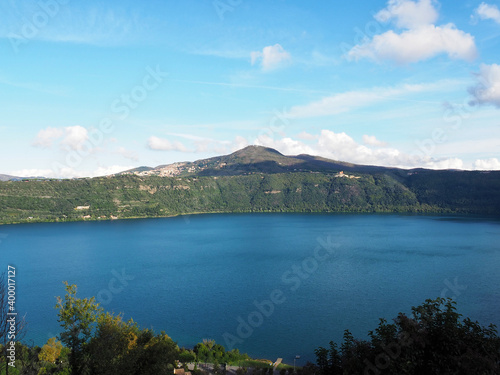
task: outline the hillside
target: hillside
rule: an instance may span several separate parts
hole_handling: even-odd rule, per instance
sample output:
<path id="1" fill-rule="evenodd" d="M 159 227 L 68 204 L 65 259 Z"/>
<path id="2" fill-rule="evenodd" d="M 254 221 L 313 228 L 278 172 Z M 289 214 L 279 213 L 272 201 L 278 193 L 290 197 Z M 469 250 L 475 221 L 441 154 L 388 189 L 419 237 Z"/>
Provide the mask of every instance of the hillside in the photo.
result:
<path id="1" fill-rule="evenodd" d="M 133 174 L 141 176 L 159 176 L 163 177 L 184 176 L 227 176 L 244 175 L 254 173 L 276 173 L 299 172 L 326 172 L 349 171 L 364 172 L 393 170 L 389 168 L 357 165 L 308 155 L 286 156 L 274 149 L 260 146 L 249 146 L 231 154 L 192 162 L 183 162 L 166 165 L 161 165 L 154 168 L 141 167 L 120 173 L 123 174 Z"/>
<path id="2" fill-rule="evenodd" d="M 45 221 L 104 220 L 113 218 L 158 217 L 182 214 L 228 212 L 406 212 L 500 214 L 500 172 L 408 170 L 350 165 L 308 156 L 287 157 L 272 149 L 254 147 L 244 149 L 230 155 L 182 164 L 184 169 L 170 177 L 161 176 L 165 167 L 143 168 L 139 171 L 128 171 L 118 175 L 89 179 L 59 180 L 33 180 L 0 182 L 0 224 Z"/>
<path id="3" fill-rule="evenodd" d="M 45 179 L 45 177 L 23 177 L 0 174 L 0 181 L 17 181 L 31 179 Z"/>

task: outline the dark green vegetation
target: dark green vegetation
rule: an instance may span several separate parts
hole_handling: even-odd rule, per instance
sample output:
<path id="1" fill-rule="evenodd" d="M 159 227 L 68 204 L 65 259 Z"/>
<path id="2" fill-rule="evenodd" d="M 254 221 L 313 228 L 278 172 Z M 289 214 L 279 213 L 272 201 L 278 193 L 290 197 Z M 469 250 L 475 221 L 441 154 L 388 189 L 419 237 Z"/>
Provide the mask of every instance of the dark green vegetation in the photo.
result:
<path id="1" fill-rule="evenodd" d="M 317 374 L 322 375 L 349 374 L 377 374 L 418 375 L 422 374 L 491 375 L 500 374 L 500 338 L 494 325 L 485 328 L 469 319 L 460 320 L 461 316 L 457 313 L 453 301 L 440 298 L 434 300 L 428 300 L 421 306 L 413 308 L 413 318 L 400 313 L 391 325 L 382 319 L 377 328 L 369 333 L 370 341 L 355 340 L 348 330 L 344 335 L 344 341 L 340 348 L 331 341 L 329 349 L 321 347 L 315 350 L 317 358 Z"/>
<path id="2" fill-rule="evenodd" d="M 224 364 L 239 366 L 236 375 L 293 374 L 293 366 L 281 365 L 275 370 L 264 361 L 252 360 L 245 354 L 241 354 L 236 349 L 229 352 L 212 340 L 204 340 L 191 350 L 179 348 L 173 340 L 163 332 L 157 334 L 147 329 L 140 329 L 134 321 L 123 321 L 121 316 L 106 312 L 91 298 L 76 298 L 76 286 L 66 284 L 66 295 L 57 301 L 58 316 L 63 330 L 59 337 L 61 341 L 51 337 L 43 347 L 34 347 L 16 342 L 16 356 L 15 367 L 8 367 L 9 374 L 57 374 L 62 375 L 99 374 L 114 375 L 173 374 L 173 369 L 182 365 L 186 371 L 188 363 L 194 363 L 193 375 L 205 375 L 205 371 L 198 368 L 204 362 L 210 362 L 213 374 L 224 375 Z M 382 319 L 377 328 L 369 333 L 370 341 L 356 340 L 347 329 L 340 348 L 333 341 L 328 348 L 319 347 L 316 351 L 317 364 L 307 363 L 304 367 L 296 369 L 298 375 L 344 375 L 367 374 L 414 375 L 428 374 L 491 375 L 500 373 L 500 338 L 494 325 L 485 328 L 467 318 L 462 321 L 451 299 L 437 298 L 414 308 L 412 318 L 400 313 L 392 325 Z M 0 359 L 0 375 L 6 374 L 5 354 Z M 5 353 L 4 346 L 0 345 L 0 352 Z"/>
<path id="3" fill-rule="evenodd" d="M 77 286 L 66 284 L 66 295 L 57 299 L 58 318 L 63 330 L 58 339 L 52 338 L 42 347 L 34 347 L 16 342 L 16 356 L 15 367 L 6 365 L 6 344 L 0 344 L 0 375 L 5 374 L 6 367 L 9 374 L 38 374 L 81 375 L 85 374 L 100 375 L 144 375 L 173 374 L 173 370 L 181 364 L 186 367 L 188 363 L 209 362 L 216 366 L 223 364 L 244 363 L 250 360 L 247 354 L 242 354 L 236 349 L 229 351 L 212 340 L 205 340 L 195 346 L 194 350 L 181 348 L 164 332 L 156 333 L 148 329 L 140 329 L 133 320 L 124 321 L 121 315 L 115 315 L 105 311 L 95 302 L 95 298 L 76 298 Z M 193 370 L 194 375 L 202 375 L 201 370 Z"/>
<path id="4" fill-rule="evenodd" d="M 150 176 L 141 176 L 131 173 L 91 179 L 51 180 L 32 180 L 0 182 L 0 224 L 46 221 L 101 220 L 116 218 L 160 217 L 183 214 L 233 212 L 402 212 L 500 214 L 500 172 L 408 170 L 353 165 L 307 156 L 286 157 L 273 150 L 257 147 L 250 147 L 230 155 L 191 163 L 184 163 L 175 177 L 160 177 L 164 165 L 154 169 L 140 168 L 141 172 L 148 169 Z"/>

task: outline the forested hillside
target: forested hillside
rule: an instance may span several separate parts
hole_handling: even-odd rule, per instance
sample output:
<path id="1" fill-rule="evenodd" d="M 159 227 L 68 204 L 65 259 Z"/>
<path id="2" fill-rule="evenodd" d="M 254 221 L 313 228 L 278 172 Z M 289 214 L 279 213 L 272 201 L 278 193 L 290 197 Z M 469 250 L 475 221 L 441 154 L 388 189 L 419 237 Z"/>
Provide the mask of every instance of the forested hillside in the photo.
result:
<path id="1" fill-rule="evenodd" d="M 389 170 L 384 172 L 342 174 L 330 172 L 249 173 L 244 175 L 171 177 L 143 176 L 129 174 L 88 179 L 58 180 L 33 180 L 0 182 L 0 224 L 45 221 L 93 220 L 105 220 L 114 218 L 155 217 L 181 214 L 227 212 L 414 212 L 500 214 L 500 172 L 417 171 Z"/>

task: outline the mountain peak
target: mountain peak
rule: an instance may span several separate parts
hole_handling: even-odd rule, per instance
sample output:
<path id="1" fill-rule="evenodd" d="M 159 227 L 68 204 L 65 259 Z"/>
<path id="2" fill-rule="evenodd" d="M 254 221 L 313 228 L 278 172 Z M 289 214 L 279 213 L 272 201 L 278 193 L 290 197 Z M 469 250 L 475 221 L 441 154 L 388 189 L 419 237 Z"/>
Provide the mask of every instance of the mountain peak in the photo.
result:
<path id="1" fill-rule="evenodd" d="M 274 162 L 280 165 L 286 164 L 290 164 L 290 159 L 282 154 L 278 151 L 272 148 L 261 146 L 251 145 L 237 151 L 231 154 L 222 157 L 223 161 L 227 163 L 248 164 L 252 164 L 266 162 Z"/>
<path id="2" fill-rule="evenodd" d="M 198 175 L 203 176 L 238 175 L 243 175 L 255 173 L 276 173 L 299 172 L 337 172 L 346 170 L 354 172 L 381 170 L 387 170 L 387 168 L 378 167 L 362 166 L 307 155 L 291 156 L 287 156 L 272 148 L 262 146 L 252 145 L 229 154 L 191 162 L 175 163 L 167 165 L 163 165 L 152 168 L 143 167 L 123 172 L 127 174 L 134 174 L 142 176 L 157 175 L 161 177 L 186 176 Z"/>
<path id="3" fill-rule="evenodd" d="M 236 156 L 236 155 L 240 156 L 247 155 L 263 155 L 271 153 L 276 155 L 283 156 L 280 152 L 272 148 L 261 146 L 255 145 L 251 145 L 243 148 L 231 154 Z"/>

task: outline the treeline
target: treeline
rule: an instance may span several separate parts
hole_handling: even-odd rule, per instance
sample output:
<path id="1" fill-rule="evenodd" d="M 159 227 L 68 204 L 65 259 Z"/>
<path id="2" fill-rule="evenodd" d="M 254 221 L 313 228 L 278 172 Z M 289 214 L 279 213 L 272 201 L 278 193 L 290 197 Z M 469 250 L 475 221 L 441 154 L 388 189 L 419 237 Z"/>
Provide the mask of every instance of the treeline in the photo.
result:
<path id="1" fill-rule="evenodd" d="M 500 173 L 437 171 L 423 171 L 408 175 L 405 170 L 376 174 L 355 174 L 358 178 L 338 177 L 334 174 L 307 172 L 267 174 L 258 173 L 239 176 L 151 177 L 128 175 L 90 179 L 0 182 L 0 223 L 10 223 L 48 221 L 105 220 L 112 218 L 159 217 L 181 214 L 229 212 L 389 212 L 498 214 L 500 210 Z"/>

